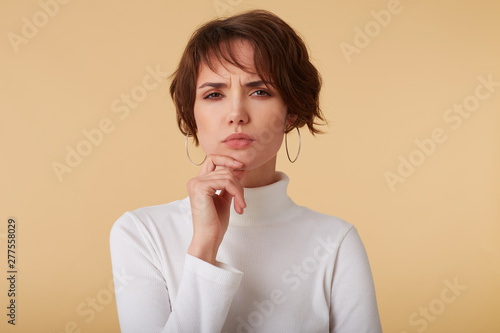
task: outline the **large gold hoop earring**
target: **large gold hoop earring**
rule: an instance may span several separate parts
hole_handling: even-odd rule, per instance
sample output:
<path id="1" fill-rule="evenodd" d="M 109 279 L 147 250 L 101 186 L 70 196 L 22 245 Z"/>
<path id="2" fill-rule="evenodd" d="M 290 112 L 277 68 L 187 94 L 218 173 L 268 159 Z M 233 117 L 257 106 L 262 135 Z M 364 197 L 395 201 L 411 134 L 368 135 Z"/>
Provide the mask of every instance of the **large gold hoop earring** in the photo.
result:
<path id="1" fill-rule="evenodd" d="M 196 164 L 191 160 L 188 149 L 188 140 L 189 134 L 190 132 L 188 131 L 186 135 L 185 146 L 186 151 L 187 155 L 188 158 L 192 165 L 193 164 L 194 166 L 198 166 L 202 165 L 205 161 L 206 159 L 206 155 L 205 157 L 201 163 L 197 164 Z"/>
<path id="2" fill-rule="evenodd" d="M 299 146 L 297 154 L 295 158 L 295 159 L 292 160 L 290 157 L 288 149 L 287 140 L 287 133 L 285 133 L 285 144 L 287 156 L 290 162 L 293 163 L 296 161 L 300 153 L 301 145 L 301 137 L 300 132 L 298 127 L 296 127 L 298 133 L 299 141 Z"/>

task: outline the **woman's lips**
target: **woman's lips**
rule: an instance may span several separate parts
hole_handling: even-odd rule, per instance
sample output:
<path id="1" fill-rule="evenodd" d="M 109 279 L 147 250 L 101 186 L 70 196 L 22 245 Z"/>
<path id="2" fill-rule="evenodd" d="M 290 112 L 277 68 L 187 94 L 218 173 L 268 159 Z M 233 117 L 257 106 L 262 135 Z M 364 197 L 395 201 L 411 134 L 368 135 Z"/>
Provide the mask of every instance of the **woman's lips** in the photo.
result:
<path id="1" fill-rule="evenodd" d="M 232 139 L 234 140 L 229 140 L 224 142 L 225 144 L 231 148 L 235 149 L 239 149 L 247 147 L 253 143 L 253 141 L 252 140 L 244 139 Z"/>
<path id="2" fill-rule="evenodd" d="M 234 149 L 238 149 L 245 148 L 251 145 L 255 140 L 250 136 L 244 133 L 235 133 L 230 135 L 223 140 L 223 143 L 227 145 L 229 147 Z"/>

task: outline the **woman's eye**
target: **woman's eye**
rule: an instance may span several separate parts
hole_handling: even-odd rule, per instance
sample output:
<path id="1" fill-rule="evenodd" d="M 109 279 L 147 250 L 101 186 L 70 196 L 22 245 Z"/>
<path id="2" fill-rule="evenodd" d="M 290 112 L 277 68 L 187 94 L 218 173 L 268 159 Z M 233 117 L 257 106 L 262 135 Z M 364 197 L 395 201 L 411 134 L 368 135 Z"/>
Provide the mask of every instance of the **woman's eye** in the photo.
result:
<path id="1" fill-rule="evenodd" d="M 213 92 L 215 93 L 211 93 L 204 97 L 204 99 L 213 99 L 220 98 L 221 96 L 221 94 L 219 93 Z"/>
<path id="2" fill-rule="evenodd" d="M 258 90 L 256 91 L 252 94 L 256 94 L 258 96 L 270 96 L 270 94 L 263 90 Z"/>

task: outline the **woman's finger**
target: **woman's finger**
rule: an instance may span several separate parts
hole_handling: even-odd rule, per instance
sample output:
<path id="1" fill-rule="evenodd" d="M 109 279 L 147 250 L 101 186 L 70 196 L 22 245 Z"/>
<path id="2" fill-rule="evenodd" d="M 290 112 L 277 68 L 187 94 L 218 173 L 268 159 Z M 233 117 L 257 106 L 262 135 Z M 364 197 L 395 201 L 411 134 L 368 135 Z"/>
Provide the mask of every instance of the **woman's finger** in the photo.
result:
<path id="1" fill-rule="evenodd" d="M 235 202 L 237 206 L 243 208 L 247 206 L 244 199 L 244 189 L 238 179 L 234 176 L 230 170 L 221 170 L 214 172 L 207 177 L 202 180 L 204 186 L 208 186 L 204 188 L 213 194 L 218 190 L 226 190 L 231 196 L 235 198 Z"/>
<path id="2" fill-rule="evenodd" d="M 239 180 L 233 173 L 232 169 L 225 169 L 223 170 L 216 170 L 206 175 L 195 177 L 197 178 L 191 180 L 188 184 L 188 189 L 190 192 L 199 194 L 204 193 L 209 196 L 213 196 L 217 190 L 225 190 L 230 196 L 235 198 L 234 202 L 235 206 L 235 210 L 240 214 L 246 206 L 244 198 L 244 189 Z"/>
<path id="3" fill-rule="evenodd" d="M 237 195 L 232 194 L 229 188 L 222 190 L 220 194 L 219 195 L 225 200 L 231 201 L 232 198 L 234 198 L 234 203 L 233 201 L 234 209 L 238 214 L 243 214 L 246 203 L 245 203 L 243 194 L 239 191 Z"/>
<path id="4" fill-rule="evenodd" d="M 242 163 L 228 156 L 222 155 L 208 155 L 206 160 L 203 164 L 199 173 L 199 176 L 207 174 L 215 170 L 217 166 L 224 167 L 231 169 L 236 169 L 244 167 Z"/>

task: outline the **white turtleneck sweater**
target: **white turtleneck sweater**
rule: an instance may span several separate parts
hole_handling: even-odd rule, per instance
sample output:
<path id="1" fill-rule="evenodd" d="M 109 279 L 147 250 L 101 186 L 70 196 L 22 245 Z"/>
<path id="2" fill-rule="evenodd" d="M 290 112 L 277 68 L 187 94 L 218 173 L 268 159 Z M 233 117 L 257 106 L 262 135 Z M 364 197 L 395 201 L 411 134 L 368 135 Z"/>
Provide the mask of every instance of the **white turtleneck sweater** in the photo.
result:
<path id="1" fill-rule="evenodd" d="M 237 214 L 232 204 L 229 226 L 218 252 L 216 266 L 187 254 L 193 231 L 189 198 L 162 205 L 141 208 L 124 214 L 113 225 L 110 237 L 112 265 L 115 273 L 116 299 L 121 332 L 128 333 L 177 332 L 189 333 L 202 332 L 297 332 L 382 333 L 372 276 L 366 252 L 355 227 L 339 218 L 322 214 L 297 205 L 287 195 L 288 176 L 279 172 L 280 180 L 270 185 L 257 188 L 244 188 L 244 194 L 247 207 L 242 215 Z M 117 275 L 126 276 L 125 283 Z"/>

